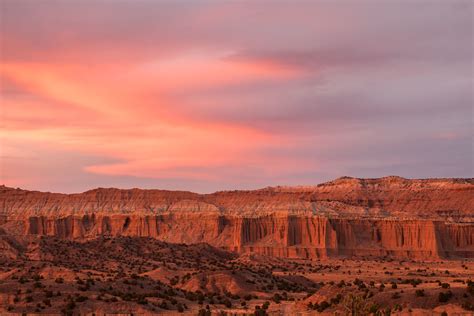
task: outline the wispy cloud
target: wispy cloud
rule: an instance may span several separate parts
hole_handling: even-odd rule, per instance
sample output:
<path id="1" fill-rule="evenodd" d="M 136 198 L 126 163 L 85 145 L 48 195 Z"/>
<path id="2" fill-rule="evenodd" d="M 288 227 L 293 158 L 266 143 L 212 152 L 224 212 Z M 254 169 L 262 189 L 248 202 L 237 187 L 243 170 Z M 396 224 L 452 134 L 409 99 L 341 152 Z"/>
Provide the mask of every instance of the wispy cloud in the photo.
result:
<path id="1" fill-rule="evenodd" d="M 394 174 L 411 177 L 473 176 L 472 129 L 473 94 L 472 55 L 472 2 L 465 1 L 417 3 L 389 2 L 308 2 L 295 6 L 282 1 L 271 6 L 267 3 L 246 3 L 123 1 L 112 4 L 107 1 L 73 1 L 2 1 L 1 20 L 1 109 L 0 116 L 1 182 L 30 188 L 63 191 L 79 191 L 94 186 L 155 186 L 206 191 L 227 188 L 253 188 L 267 185 L 315 183 L 345 174 L 357 176 L 378 176 Z"/>

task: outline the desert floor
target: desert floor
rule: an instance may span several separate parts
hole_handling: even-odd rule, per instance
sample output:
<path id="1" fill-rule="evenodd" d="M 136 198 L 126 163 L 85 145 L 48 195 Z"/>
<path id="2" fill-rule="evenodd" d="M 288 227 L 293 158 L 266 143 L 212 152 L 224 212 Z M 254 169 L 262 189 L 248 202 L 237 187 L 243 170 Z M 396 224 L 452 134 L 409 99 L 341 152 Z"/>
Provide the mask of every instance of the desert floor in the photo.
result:
<path id="1" fill-rule="evenodd" d="M 85 242 L 76 242 L 46 237 L 31 242 L 22 255 L 14 257 L 4 253 L 0 258 L 0 315 L 38 314 L 101 315 L 106 313 L 142 315 L 164 314 L 211 315 L 310 315 L 314 314 L 343 315 L 353 310 L 361 314 L 398 315 L 474 315 L 474 264 L 473 260 L 422 261 L 364 258 L 317 260 L 280 259 L 248 254 L 240 255 L 216 249 L 204 244 L 194 245 L 170 244 L 147 238 L 102 238 Z"/>

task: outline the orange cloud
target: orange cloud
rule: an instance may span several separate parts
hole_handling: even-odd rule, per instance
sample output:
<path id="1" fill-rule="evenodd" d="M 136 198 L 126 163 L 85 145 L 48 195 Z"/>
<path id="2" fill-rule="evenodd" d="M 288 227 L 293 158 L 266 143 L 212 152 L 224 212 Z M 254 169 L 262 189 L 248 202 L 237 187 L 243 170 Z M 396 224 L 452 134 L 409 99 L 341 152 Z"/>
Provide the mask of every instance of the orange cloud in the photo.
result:
<path id="1" fill-rule="evenodd" d="M 279 142 L 271 135 L 247 126 L 206 120 L 191 116 L 184 117 L 174 110 L 180 104 L 172 104 L 165 96 L 179 89 L 197 89 L 205 87 L 272 79 L 288 79 L 299 74 L 297 70 L 262 61 L 238 61 L 221 54 L 190 54 L 169 59 L 116 65 L 107 64 L 97 68 L 84 65 L 24 63 L 4 63 L 1 68 L 1 75 L 18 84 L 26 95 L 34 95 L 39 100 L 6 96 L 4 105 L 8 107 L 5 126 L 0 133 L 11 140 L 42 142 L 65 149 L 82 153 L 106 156 L 122 162 L 116 163 L 89 165 L 84 170 L 88 172 L 110 175 L 125 175 L 143 177 L 202 177 L 206 175 L 201 172 L 193 171 L 193 167 L 236 165 L 244 163 L 262 164 L 256 151 L 261 145 Z M 69 108 L 74 110 L 73 118 L 69 113 Z"/>

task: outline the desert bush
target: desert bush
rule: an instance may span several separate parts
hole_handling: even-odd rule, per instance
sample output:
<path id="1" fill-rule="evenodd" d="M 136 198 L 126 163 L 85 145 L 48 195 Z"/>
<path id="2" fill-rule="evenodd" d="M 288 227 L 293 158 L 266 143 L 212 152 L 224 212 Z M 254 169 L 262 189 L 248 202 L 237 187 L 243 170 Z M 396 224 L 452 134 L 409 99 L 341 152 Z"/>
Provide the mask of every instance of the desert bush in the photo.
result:
<path id="1" fill-rule="evenodd" d="M 318 312 L 322 312 L 326 309 L 330 307 L 330 304 L 326 301 L 322 301 L 321 303 L 320 301 L 319 308 L 317 310 Z"/>
<path id="2" fill-rule="evenodd" d="M 451 291 L 446 291 L 448 292 L 440 292 L 438 298 L 439 302 L 446 302 L 450 300 L 453 295 Z"/>
<path id="3" fill-rule="evenodd" d="M 82 296 L 78 296 L 76 299 L 76 302 L 83 302 L 89 299 L 87 298 L 89 297 L 84 296 L 80 295 Z"/>
<path id="4" fill-rule="evenodd" d="M 223 303 L 227 308 L 231 308 L 232 307 L 232 303 L 229 299 L 225 299 Z"/>
<path id="5" fill-rule="evenodd" d="M 270 304 L 269 300 L 268 302 L 267 300 L 262 306 L 263 309 L 267 310 L 269 308 Z"/>
<path id="6" fill-rule="evenodd" d="M 377 315 L 378 313 L 378 311 L 380 307 L 378 304 L 375 303 L 371 305 L 368 309 L 368 313 L 371 314 Z"/>
<path id="7" fill-rule="evenodd" d="M 415 287 L 423 282 L 422 281 L 421 279 L 406 279 L 401 282 L 403 284 L 410 284 L 414 287 Z"/>
<path id="8" fill-rule="evenodd" d="M 335 305 L 339 304 L 342 299 L 342 295 L 341 294 L 337 294 L 336 297 L 334 297 L 330 299 L 330 303 L 331 305 Z"/>
<path id="9" fill-rule="evenodd" d="M 76 306 L 75 302 L 72 300 L 71 301 L 70 300 L 66 306 L 66 310 L 73 310 Z"/>
<path id="10" fill-rule="evenodd" d="M 423 289 L 417 289 L 415 293 L 416 297 L 424 297 L 425 295 L 425 293 Z"/>
<path id="11" fill-rule="evenodd" d="M 468 301 L 464 301 L 461 306 L 466 310 L 470 311 L 474 311 L 474 303 Z"/>
<path id="12" fill-rule="evenodd" d="M 467 283 L 467 292 L 474 296 L 474 282 L 470 280 L 468 280 Z"/>
<path id="13" fill-rule="evenodd" d="M 261 308 L 258 304 L 257 306 L 255 306 L 254 316 L 264 316 L 268 315 L 266 309 Z"/>
<path id="14" fill-rule="evenodd" d="M 273 297 L 272 296 L 272 300 L 276 303 L 279 304 L 282 299 L 283 299 L 279 293 L 275 293 Z"/>
<path id="15" fill-rule="evenodd" d="M 365 301 L 361 296 L 355 295 L 351 293 L 344 297 L 342 304 L 344 308 L 347 312 L 350 315 L 354 316 L 363 315 L 367 315 L 369 307 L 367 305 Z"/>
<path id="16" fill-rule="evenodd" d="M 198 316 L 211 316 L 211 311 L 209 310 L 204 309 L 200 309 L 198 313 Z"/>

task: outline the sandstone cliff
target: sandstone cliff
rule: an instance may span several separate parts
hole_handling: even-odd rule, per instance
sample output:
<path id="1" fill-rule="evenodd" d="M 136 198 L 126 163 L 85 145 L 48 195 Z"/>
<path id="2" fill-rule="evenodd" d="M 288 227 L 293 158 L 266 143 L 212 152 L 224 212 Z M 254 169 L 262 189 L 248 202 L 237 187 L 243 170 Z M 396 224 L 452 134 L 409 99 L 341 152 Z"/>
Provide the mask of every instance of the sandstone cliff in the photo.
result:
<path id="1" fill-rule="evenodd" d="M 0 230 L 9 236 L 49 235 L 64 238 L 86 239 L 102 235 L 119 236 L 147 236 L 174 243 L 192 243 L 205 242 L 211 245 L 241 252 L 250 252 L 282 257 L 324 258 L 335 256 L 391 256 L 400 258 L 431 259 L 451 257 L 474 257 L 474 179 L 445 179 L 411 180 L 395 177 L 375 179 L 360 179 L 344 177 L 318 186 L 294 187 L 277 187 L 251 191 L 232 191 L 201 194 L 181 191 L 97 189 L 78 194 L 47 193 L 0 187 Z M 11 247 L 4 242 L 3 248 Z"/>

